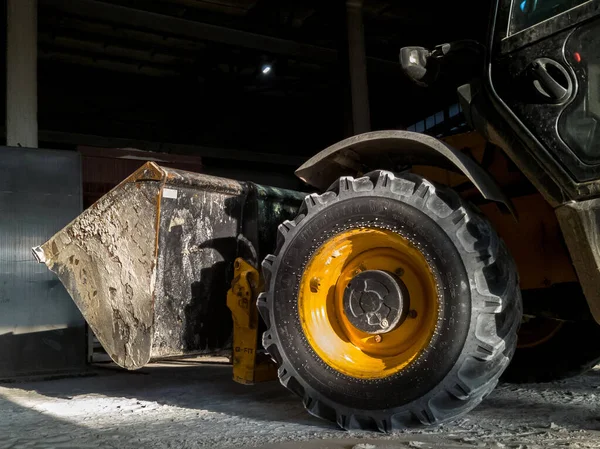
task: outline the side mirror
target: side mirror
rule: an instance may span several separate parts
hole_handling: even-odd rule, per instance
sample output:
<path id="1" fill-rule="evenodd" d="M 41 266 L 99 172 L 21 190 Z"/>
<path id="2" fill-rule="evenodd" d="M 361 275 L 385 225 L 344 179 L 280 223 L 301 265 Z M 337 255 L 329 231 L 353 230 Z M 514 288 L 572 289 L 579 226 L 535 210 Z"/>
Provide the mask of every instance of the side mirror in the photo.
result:
<path id="1" fill-rule="evenodd" d="M 439 72 L 439 65 L 430 63 L 430 59 L 432 52 L 423 47 L 403 47 L 400 51 L 400 63 L 405 74 L 418 85 L 425 87 L 435 81 Z"/>
<path id="2" fill-rule="evenodd" d="M 458 55 L 469 53 L 479 60 L 483 61 L 483 56 L 485 52 L 485 47 L 476 41 L 470 40 L 462 40 L 451 43 L 447 43 L 436 46 L 432 51 L 422 47 L 403 47 L 400 51 L 400 63 L 405 74 L 413 81 L 420 86 L 427 87 L 436 81 L 440 73 L 442 64 Z"/>

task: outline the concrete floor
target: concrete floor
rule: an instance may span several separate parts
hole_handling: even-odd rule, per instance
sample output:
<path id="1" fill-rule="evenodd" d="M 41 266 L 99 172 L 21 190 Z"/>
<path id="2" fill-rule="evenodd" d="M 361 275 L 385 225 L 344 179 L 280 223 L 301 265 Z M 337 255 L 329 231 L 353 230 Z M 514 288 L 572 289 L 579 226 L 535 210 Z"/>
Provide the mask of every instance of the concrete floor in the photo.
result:
<path id="1" fill-rule="evenodd" d="M 503 384 L 475 410 L 455 423 L 434 428 L 418 428 L 391 435 L 361 432 L 345 432 L 328 423 L 309 416 L 299 401 L 276 382 L 247 387 L 232 383 L 230 366 L 201 364 L 190 361 L 153 365 L 132 373 L 103 368 L 96 376 L 0 385 L 0 448 L 175 448 L 180 449 L 202 447 L 220 448 L 240 447 L 331 449 L 446 448 L 595 448 L 600 448 L 600 370 L 563 382 L 525 386 Z"/>

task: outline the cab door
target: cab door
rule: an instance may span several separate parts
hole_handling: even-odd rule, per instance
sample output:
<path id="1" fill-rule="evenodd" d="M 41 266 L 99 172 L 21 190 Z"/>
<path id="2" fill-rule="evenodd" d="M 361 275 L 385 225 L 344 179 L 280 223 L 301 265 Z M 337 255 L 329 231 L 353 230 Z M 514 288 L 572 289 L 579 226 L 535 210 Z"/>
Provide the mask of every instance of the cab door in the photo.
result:
<path id="1" fill-rule="evenodd" d="M 508 119 L 513 130 L 527 142 L 530 151 L 547 166 L 554 165 L 554 172 L 563 174 L 569 183 L 582 183 L 600 178 L 600 0 L 499 0 L 494 14 L 491 35 L 491 54 L 488 63 L 488 86 L 497 106 Z"/>

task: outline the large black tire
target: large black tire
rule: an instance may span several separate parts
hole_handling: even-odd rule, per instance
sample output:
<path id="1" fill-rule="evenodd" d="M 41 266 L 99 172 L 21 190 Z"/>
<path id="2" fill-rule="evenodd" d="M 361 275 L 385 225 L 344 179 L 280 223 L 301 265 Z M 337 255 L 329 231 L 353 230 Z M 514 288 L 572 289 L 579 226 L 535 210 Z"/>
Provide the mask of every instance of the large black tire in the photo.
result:
<path id="1" fill-rule="evenodd" d="M 378 429 L 385 432 L 405 427 L 415 423 L 436 424 L 454 419 L 470 411 L 494 388 L 513 355 L 522 308 L 516 268 L 503 243 L 485 218 L 450 189 L 436 186 L 419 176 L 412 174 L 395 175 L 386 171 L 377 171 L 360 178 L 342 177 L 327 193 L 308 195 L 297 218 L 280 225 L 277 251 L 263 262 L 266 290 L 259 298 L 258 306 L 267 327 L 262 344 L 278 364 L 281 383 L 302 398 L 306 409 L 313 415 L 336 422 L 344 429 Z M 410 240 L 427 258 L 438 279 L 439 306 L 436 330 L 427 348 L 405 368 L 388 377 L 366 380 L 348 376 L 331 368 L 318 356 L 308 342 L 299 319 L 297 295 L 304 267 L 321 244 L 344 229 L 372 227 L 392 230 Z"/>
<path id="2" fill-rule="evenodd" d="M 545 341 L 532 347 L 518 347 L 511 363 L 503 375 L 503 381 L 515 383 L 527 383 L 550 382 L 570 378 L 584 373 L 600 363 L 600 325 L 593 321 L 585 321 L 581 322 L 567 322 L 559 323 L 560 327 Z"/>

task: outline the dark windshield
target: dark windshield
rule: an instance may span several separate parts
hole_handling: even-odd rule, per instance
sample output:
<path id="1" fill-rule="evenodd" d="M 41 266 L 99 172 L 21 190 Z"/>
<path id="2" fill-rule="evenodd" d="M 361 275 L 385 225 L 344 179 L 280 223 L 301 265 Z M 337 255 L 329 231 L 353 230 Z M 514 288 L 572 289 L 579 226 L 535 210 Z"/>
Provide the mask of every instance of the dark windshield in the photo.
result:
<path id="1" fill-rule="evenodd" d="M 510 30 L 509 34 L 514 34 L 538 23 L 553 17 L 578 5 L 588 2 L 590 0 L 514 0 L 512 7 L 510 25 Z"/>

